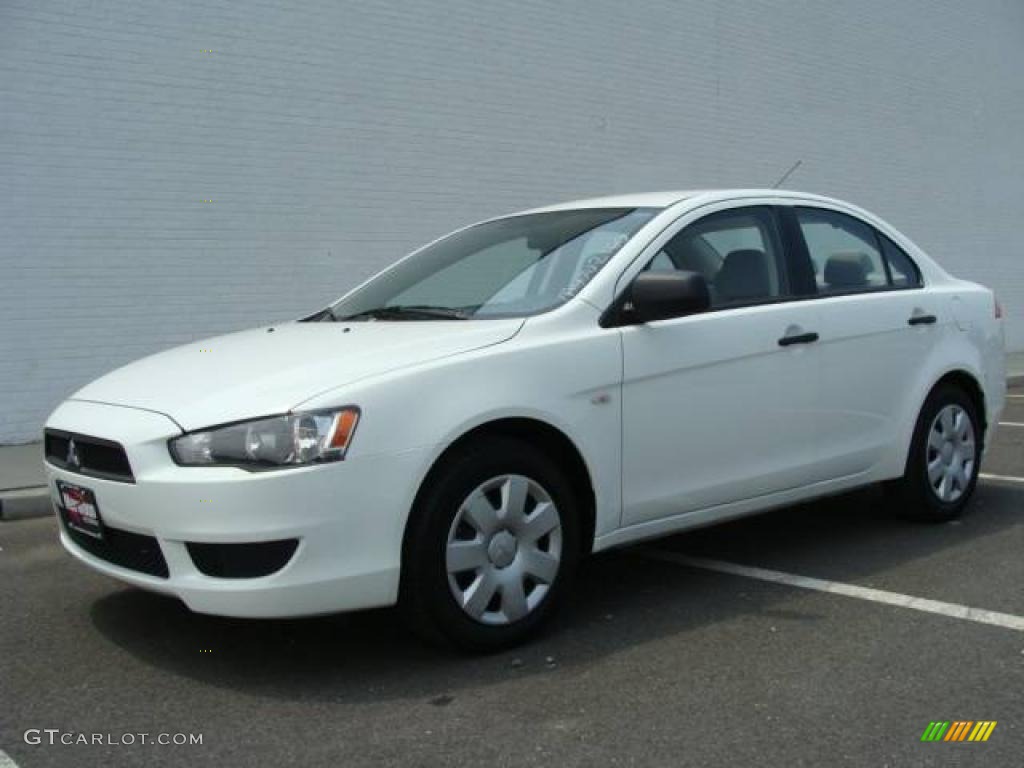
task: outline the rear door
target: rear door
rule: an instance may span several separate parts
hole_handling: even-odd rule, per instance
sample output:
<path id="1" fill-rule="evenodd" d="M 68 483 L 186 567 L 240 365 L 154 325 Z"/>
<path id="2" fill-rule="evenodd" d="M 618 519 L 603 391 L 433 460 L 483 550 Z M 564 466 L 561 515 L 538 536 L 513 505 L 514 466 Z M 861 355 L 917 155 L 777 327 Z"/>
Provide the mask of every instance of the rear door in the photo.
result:
<path id="1" fill-rule="evenodd" d="M 806 205 L 781 209 L 780 213 L 797 239 L 790 248 L 804 251 L 814 268 L 819 318 L 821 375 L 819 444 L 823 469 L 831 479 L 867 472 L 883 458 L 898 435 L 907 389 L 937 342 L 941 315 L 938 299 L 923 289 L 919 272 L 908 255 L 868 223 L 842 211 Z"/>
<path id="2" fill-rule="evenodd" d="M 818 392 L 817 307 L 815 301 L 796 301 L 774 210 L 767 204 L 726 208 L 680 225 L 654 243 L 645 268 L 659 270 L 679 269 L 703 273 L 712 295 L 712 310 L 697 315 L 623 327 L 623 523 L 627 526 L 813 483 L 817 459 L 815 406 Z"/>

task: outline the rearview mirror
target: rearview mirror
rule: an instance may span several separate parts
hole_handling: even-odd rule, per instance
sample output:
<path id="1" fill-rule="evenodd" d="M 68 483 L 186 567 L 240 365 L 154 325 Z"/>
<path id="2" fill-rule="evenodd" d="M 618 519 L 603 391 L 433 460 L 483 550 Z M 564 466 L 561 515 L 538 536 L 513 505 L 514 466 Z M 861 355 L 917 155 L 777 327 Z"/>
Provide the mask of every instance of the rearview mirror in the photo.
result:
<path id="1" fill-rule="evenodd" d="M 705 311 L 710 307 L 710 297 L 706 280 L 700 273 L 680 270 L 670 271 L 647 271 L 640 273 L 631 286 L 630 295 L 633 312 L 637 319 L 643 323 L 695 314 Z"/>

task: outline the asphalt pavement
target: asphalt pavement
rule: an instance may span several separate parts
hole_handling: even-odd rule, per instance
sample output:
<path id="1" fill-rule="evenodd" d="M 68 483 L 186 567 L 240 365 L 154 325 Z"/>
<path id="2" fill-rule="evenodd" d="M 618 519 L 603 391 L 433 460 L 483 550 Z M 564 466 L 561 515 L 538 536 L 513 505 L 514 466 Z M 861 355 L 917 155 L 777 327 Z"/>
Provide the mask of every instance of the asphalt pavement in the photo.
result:
<path id="1" fill-rule="evenodd" d="M 466 658 L 428 648 L 408 634 L 393 610 L 303 620 L 244 621 L 194 615 L 175 600 L 127 587 L 81 567 L 59 548 L 53 518 L 0 522 L 0 768 L 49 766 L 191 765 L 416 766 L 461 765 L 512 766 L 694 765 L 707 766 L 1021 766 L 1024 757 L 1024 427 L 1002 426 L 970 509 L 962 520 L 934 527 L 895 519 L 873 489 L 779 511 L 592 558 L 585 564 L 572 600 L 545 636 L 528 646 L 495 656 Z M 988 742 L 921 742 L 930 721 L 997 721 Z M 202 744 L 142 744 L 142 732 L 150 742 L 162 734 L 201 734 Z M 1003 421 L 1024 424 L 1024 389 L 1015 389 Z M 762 570 L 740 575 L 683 564 L 680 560 Z M 101 744 L 61 744 L 85 736 Z"/>

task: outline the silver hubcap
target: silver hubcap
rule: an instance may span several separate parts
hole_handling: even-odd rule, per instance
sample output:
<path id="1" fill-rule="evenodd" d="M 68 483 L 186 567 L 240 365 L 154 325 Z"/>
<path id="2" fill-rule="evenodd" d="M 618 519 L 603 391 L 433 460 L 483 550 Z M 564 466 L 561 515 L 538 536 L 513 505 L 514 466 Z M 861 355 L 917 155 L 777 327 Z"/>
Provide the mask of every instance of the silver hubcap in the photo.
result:
<path id="1" fill-rule="evenodd" d="M 966 411 L 958 405 L 952 404 L 942 408 L 935 418 L 929 431 L 926 458 L 928 479 L 934 493 L 942 502 L 956 502 L 966 490 L 974 470 L 976 450 L 974 427 Z"/>
<path id="2" fill-rule="evenodd" d="M 537 482 L 520 475 L 503 475 L 481 483 L 462 503 L 450 529 L 446 549 L 446 566 L 451 593 L 465 612 L 475 620 L 492 625 L 508 624 L 524 617 L 542 603 L 558 573 L 562 549 L 562 532 L 559 512 L 548 494 Z"/>

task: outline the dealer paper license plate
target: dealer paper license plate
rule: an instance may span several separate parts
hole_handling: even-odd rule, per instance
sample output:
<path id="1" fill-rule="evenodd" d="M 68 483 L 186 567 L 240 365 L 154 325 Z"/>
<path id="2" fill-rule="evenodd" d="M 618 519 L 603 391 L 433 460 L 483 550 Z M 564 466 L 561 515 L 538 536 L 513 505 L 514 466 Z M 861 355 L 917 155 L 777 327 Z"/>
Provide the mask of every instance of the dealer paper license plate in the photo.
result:
<path id="1" fill-rule="evenodd" d="M 90 490 L 79 486 L 57 481 L 56 485 L 60 496 L 62 516 L 67 527 L 84 534 L 99 539 L 103 539 L 103 526 L 94 493 Z"/>

